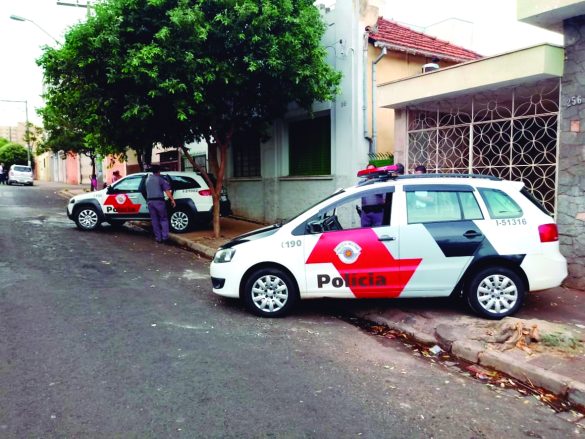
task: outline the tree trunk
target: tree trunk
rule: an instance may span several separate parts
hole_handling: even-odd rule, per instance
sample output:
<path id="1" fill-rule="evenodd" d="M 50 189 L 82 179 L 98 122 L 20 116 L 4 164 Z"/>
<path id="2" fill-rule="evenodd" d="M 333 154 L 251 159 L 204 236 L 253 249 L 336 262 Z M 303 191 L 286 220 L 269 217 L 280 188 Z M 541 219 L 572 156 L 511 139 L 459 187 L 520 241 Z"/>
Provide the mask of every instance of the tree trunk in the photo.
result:
<path id="1" fill-rule="evenodd" d="M 139 167 L 142 173 L 143 171 L 144 173 L 144 164 L 142 158 L 142 153 L 138 151 L 136 151 L 137 159 Z"/>
<path id="2" fill-rule="evenodd" d="M 216 175 L 216 183 L 214 185 L 205 169 L 195 162 L 195 161 L 185 146 L 181 146 L 182 151 L 194 168 L 202 174 L 202 176 L 207 183 L 212 193 L 213 205 L 212 215 L 213 225 L 213 231 L 214 237 L 218 238 L 221 232 L 220 217 L 220 197 L 221 189 L 223 186 L 223 176 L 224 172 L 225 164 L 219 165 L 218 166 L 216 153 L 211 153 L 211 149 L 216 147 L 215 143 L 212 144 L 208 142 L 209 157 L 213 157 L 215 164 L 213 167 L 219 171 Z M 219 177 L 221 173 L 221 181 Z"/>

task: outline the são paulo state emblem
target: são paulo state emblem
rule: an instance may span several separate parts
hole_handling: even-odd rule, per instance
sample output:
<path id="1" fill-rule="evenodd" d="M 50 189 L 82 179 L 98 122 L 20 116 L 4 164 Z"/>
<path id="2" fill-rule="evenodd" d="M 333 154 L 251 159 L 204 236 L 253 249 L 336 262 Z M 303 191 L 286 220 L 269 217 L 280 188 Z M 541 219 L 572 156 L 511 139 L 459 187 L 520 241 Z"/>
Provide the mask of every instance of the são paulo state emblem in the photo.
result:
<path id="1" fill-rule="evenodd" d="M 336 246 L 334 250 L 338 256 L 341 261 L 346 264 L 351 264 L 355 262 L 358 258 L 361 253 L 361 247 L 357 243 L 350 241 L 343 241 Z"/>

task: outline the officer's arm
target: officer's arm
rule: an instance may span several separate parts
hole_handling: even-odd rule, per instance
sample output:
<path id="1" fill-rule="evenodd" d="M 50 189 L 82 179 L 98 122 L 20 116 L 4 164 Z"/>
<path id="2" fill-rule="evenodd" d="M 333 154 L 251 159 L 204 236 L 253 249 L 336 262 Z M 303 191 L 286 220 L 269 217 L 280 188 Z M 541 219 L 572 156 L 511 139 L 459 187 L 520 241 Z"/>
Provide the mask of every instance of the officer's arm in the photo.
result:
<path id="1" fill-rule="evenodd" d="M 176 203 L 173 197 L 172 192 L 171 190 L 166 190 L 165 193 L 171 202 L 172 206 L 175 207 L 176 205 Z"/>

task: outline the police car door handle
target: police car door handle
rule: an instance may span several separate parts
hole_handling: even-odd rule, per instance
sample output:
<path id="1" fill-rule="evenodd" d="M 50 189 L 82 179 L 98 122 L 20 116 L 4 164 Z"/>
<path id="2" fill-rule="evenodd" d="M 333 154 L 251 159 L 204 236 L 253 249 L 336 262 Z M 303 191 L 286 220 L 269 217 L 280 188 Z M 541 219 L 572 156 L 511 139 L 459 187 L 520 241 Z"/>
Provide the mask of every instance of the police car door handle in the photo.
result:
<path id="1" fill-rule="evenodd" d="M 464 237 L 469 238 L 473 238 L 477 237 L 482 236 L 482 234 L 474 230 L 467 230 L 463 235 Z"/>
<path id="2" fill-rule="evenodd" d="M 379 241 L 392 241 L 397 240 L 395 239 L 397 238 L 386 235 L 383 235 L 378 238 Z"/>

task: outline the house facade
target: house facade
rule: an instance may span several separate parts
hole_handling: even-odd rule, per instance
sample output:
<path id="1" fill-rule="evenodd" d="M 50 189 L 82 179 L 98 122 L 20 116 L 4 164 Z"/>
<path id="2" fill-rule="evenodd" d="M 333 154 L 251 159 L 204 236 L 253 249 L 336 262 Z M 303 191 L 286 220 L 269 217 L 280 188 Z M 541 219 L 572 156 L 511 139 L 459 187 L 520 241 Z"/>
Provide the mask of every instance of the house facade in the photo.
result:
<path id="1" fill-rule="evenodd" d="M 582 89 L 585 58 L 585 2 L 565 1 L 537 2 L 518 0 L 518 11 L 520 20 L 557 30 L 564 29 L 565 48 L 545 44 L 466 63 L 379 85 L 380 106 L 394 110 L 396 115 L 394 139 L 396 158 L 410 167 L 414 164 L 425 164 L 430 171 L 489 174 L 512 180 L 521 180 L 556 219 L 559 225 L 561 250 L 569 261 L 569 276 L 565 285 L 585 289 L 585 152 L 584 117 L 585 93 Z"/>
<path id="2" fill-rule="evenodd" d="M 425 64 L 435 61 L 444 66 L 479 58 L 478 54 L 380 18 L 378 12 L 384 1 L 336 1 L 331 7 L 322 7 L 322 15 L 328 26 L 322 42 L 327 49 L 328 63 L 343 74 L 340 94 L 334 102 L 315 103 L 314 107 L 315 117 L 311 119 L 303 110 L 292 107 L 284 118 L 274 123 L 268 141 L 262 144 L 256 139 L 235 140 L 232 145 L 227 175 L 227 184 L 234 214 L 268 223 L 291 217 L 339 188 L 355 184 L 357 170 L 364 168 L 374 154 L 392 155 L 394 150 L 393 110 L 381 108 L 376 104 L 376 82 L 417 74 Z"/>
<path id="3" fill-rule="evenodd" d="M 261 145 L 258 139 L 245 139 L 232 142 L 227 183 L 234 213 L 240 216 L 266 222 L 272 222 L 292 217 L 340 187 L 355 183 L 357 170 L 367 164 L 368 142 L 363 136 L 362 93 L 363 57 L 365 20 L 363 0 L 338 1 L 329 7 L 321 6 L 322 15 L 328 27 L 322 41 L 328 53 L 327 62 L 343 74 L 340 86 L 340 93 L 335 101 L 314 103 L 314 118 L 310 117 L 304 110 L 291 106 L 284 118 L 275 122 L 272 127 L 269 140 Z"/>

